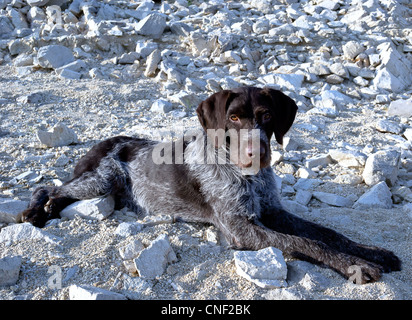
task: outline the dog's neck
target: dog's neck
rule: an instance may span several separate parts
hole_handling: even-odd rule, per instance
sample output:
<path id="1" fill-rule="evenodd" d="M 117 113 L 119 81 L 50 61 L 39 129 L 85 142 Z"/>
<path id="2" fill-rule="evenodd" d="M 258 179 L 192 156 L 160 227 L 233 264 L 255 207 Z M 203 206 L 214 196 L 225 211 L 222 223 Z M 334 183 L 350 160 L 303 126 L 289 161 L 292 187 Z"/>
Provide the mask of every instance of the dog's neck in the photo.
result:
<path id="1" fill-rule="evenodd" d="M 266 170 L 262 169 L 257 173 L 250 174 L 247 170 L 240 168 L 236 165 L 230 162 L 229 147 L 225 144 L 224 144 L 218 148 L 211 141 L 204 130 L 199 130 L 193 137 L 192 141 L 189 142 L 185 148 L 184 155 L 184 161 L 193 172 L 201 172 L 206 171 L 201 169 L 201 166 L 208 166 L 208 174 L 213 171 L 215 180 L 217 178 L 232 180 L 245 181 L 245 182 L 258 179 L 258 177 Z"/>

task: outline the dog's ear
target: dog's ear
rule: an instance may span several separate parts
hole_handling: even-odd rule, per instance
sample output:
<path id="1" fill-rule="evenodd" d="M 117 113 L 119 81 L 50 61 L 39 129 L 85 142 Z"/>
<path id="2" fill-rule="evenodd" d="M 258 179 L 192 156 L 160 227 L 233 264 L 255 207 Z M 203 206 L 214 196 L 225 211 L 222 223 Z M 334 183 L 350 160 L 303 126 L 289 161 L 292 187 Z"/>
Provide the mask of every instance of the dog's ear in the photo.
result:
<path id="1" fill-rule="evenodd" d="M 281 91 L 269 88 L 265 88 L 262 90 L 262 94 L 269 98 L 270 106 L 273 113 L 274 117 L 272 124 L 272 129 L 275 136 L 276 140 L 279 144 L 283 144 L 283 138 L 292 125 L 294 121 L 298 108 L 294 100 L 289 97 L 281 92 Z"/>
<path id="2" fill-rule="evenodd" d="M 207 129 L 225 129 L 226 113 L 229 104 L 231 100 L 233 100 L 235 94 L 230 90 L 223 90 L 212 95 L 202 102 L 201 102 L 196 110 L 199 120 L 204 130 L 207 131 Z"/>

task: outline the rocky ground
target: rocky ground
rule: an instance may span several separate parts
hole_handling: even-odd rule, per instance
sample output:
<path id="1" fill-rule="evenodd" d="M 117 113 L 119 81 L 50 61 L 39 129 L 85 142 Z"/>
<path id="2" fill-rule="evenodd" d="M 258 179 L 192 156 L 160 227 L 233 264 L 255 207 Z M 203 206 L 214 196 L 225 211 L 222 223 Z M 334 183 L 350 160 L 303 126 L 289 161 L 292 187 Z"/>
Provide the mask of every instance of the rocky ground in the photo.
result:
<path id="1" fill-rule="evenodd" d="M 412 35 L 411 6 L 408 0 L 331 1 L 327 0 L 164 1 L 160 4 L 149 1 L 23 0 L 0 0 L 0 299 L 74 299 L 78 298 L 147 299 L 411 299 L 412 137 Z M 384 247 L 395 252 L 403 260 L 403 271 L 383 275 L 379 282 L 365 285 L 353 284 L 331 270 L 287 258 L 281 281 L 263 288 L 239 270 L 239 256 L 227 248 L 214 227 L 195 224 L 173 223 L 169 217 L 137 217 L 126 209 L 118 211 L 96 204 L 83 205 L 87 211 L 51 221 L 43 230 L 24 224 L 15 224 L 17 213 L 26 206 L 32 190 L 37 186 L 58 184 L 67 179 L 77 160 L 98 141 L 119 134 L 171 139 L 185 130 L 199 127 L 195 112 L 198 103 L 214 92 L 243 85 L 270 86 L 281 90 L 297 101 L 299 113 L 283 147 L 272 142 L 273 168 L 278 175 L 281 194 L 286 208 L 301 216 L 339 231 L 356 241 Z"/>

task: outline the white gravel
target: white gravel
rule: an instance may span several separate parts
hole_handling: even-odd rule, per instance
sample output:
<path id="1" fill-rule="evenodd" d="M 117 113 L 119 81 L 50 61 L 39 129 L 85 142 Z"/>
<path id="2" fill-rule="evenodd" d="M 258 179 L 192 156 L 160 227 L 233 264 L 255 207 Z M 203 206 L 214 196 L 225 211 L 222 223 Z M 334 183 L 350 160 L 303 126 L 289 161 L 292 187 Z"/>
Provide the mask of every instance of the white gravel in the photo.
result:
<path id="1" fill-rule="evenodd" d="M 405 132 L 412 127 L 411 116 L 387 115 L 387 109 L 392 101 L 410 99 L 412 90 L 407 87 L 395 92 L 374 87 L 372 81 L 381 62 L 377 47 L 380 42 L 394 41 L 402 58 L 411 60 L 411 28 L 404 24 L 408 10 L 405 0 L 388 7 L 389 1 L 369 1 L 363 7 L 351 5 L 351 1 L 340 1 L 340 8 L 324 11 L 323 15 L 338 15 L 329 22 L 310 6 L 320 2 L 309 0 L 292 7 L 278 0 L 276 19 L 269 14 L 268 1 L 246 1 L 252 6 L 232 16 L 231 11 L 217 10 L 212 3 L 203 5 L 201 13 L 194 13 L 200 1 L 163 2 L 172 6 L 161 9 L 171 17 L 178 18 L 204 35 L 218 31 L 239 36 L 233 43 L 232 53 L 213 56 L 213 50 L 200 50 L 193 37 L 180 37 L 166 29 L 156 42 L 163 55 L 157 77 L 145 77 L 146 59 L 141 57 L 132 64 L 116 64 L 114 60 L 135 49 L 136 39 L 145 40 L 144 36 L 131 34 L 126 22 L 109 30 L 114 34 L 126 34 L 113 42 L 113 50 L 100 50 L 93 34 L 90 43 L 80 40 L 76 53 L 76 58 L 85 61 L 89 71 L 79 71 L 83 78 L 71 80 L 59 75 L 54 71 L 32 66 L 29 71 L 15 67 L 16 55 L 10 55 L 10 45 L 15 36 L 0 40 L 0 198 L 28 201 L 35 186 L 58 184 L 68 178 L 76 162 L 93 145 L 106 138 L 121 134 L 169 139 L 173 138 L 172 132 L 200 127 L 195 112 L 195 105 L 219 88 L 250 84 L 263 86 L 258 79 L 267 73 L 278 72 L 278 81 L 284 81 L 284 91 L 298 101 L 299 111 L 294 125 L 288 135 L 296 144 L 287 153 L 273 141 L 272 148 L 281 160 L 272 167 L 282 179 L 282 197 L 297 214 L 338 231 L 359 242 L 383 247 L 395 252 L 403 262 L 403 271 L 386 274 L 376 283 L 361 285 L 352 284 L 333 271 L 306 262 L 286 260 L 288 269 L 287 288 L 263 289 L 237 274 L 232 250 L 227 248 L 214 227 L 197 224 L 171 223 L 167 217 L 159 224 L 140 220 L 126 210 L 116 211 L 103 221 L 92 221 L 79 218 L 55 220 L 42 230 L 61 239 L 57 244 L 38 239 L 0 242 L 0 257 L 22 256 L 19 279 L 14 285 L 0 287 L 0 299 L 69 299 L 69 286 L 89 285 L 119 293 L 134 299 L 237 299 L 248 300 L 273 299 L 412 299 L 411 214 L 409 193 L 412 186 L 412 145 Z M 294 186 L 302 173 L 319 180 L 309 192 L 325 192 L 348 198 L 351 204 L 371 188 L 361 180 L 366 158 L 349 168 L 335 161 L 303 170 L 306 161 L 336 149 L 350 150 L 367 156 L 390 147 L 401 154 L 395 186 L 390 187 L 393 204 L 391 209 L 372 209 L 358 210 L 348 207 L 335 207 L 312 198 L 306 208 L 294 201 L 297 190 Z M 140 279 L 123 262 L 118 249 L 138 239 L 146 247 L 161 234 L 167 234 L 178 261 L 169 264 L 164 274 L 153 280 Z M 75 144 L 59 147 L 46 147 L 37 140 L 37 131 L 49 131 L 60 121 L 75 131 L 79 141 Z M 367 67 L 362 53 L 349 65 L 341 47 L 350 40 L 362 43 L 372 65 Z M 120 222 L 137 221 L 147 226 L 140 231 L 127 237 L 116 236 L 115 231 Z M 149 111 L 158 98 L 172 103 L 173 110 L 166 113 Z M 398 134 L 377 130 L 376 122 L 388 119 L 397 125 Z M 309 68 L 303 82 L 290 81 L 283 73 L 298 73 Z M 71 30 L 80 38 L 80 30 L 92 26 L 89 21 L 71 25 Z M 176 65 L 182 70 L 189 70 L 190 79 L 180 86 Z M 52 33 L 48 43 L 75 43 L 74 38 L 59 39 Z M 246 55 L 255 56 L 260 49 L 260 58 L 252 59 L 257 68 L 250 72 Z M 278 23 L 294 25 L 293 37 L 279 27 Z M 30 170 L 35 172 L 33 179 L 15 178 Z M 61 270 L 61 288 L 52 282 Z M 164 64 L 166 57 L 172 57 L 176 63 L 171 67 Z M 124 8 L 122 1 L 111 1 L 114 7 Z M 346 33 L 338 31 L 342 23 L 349 27 Z M 315 21 L 296 18 L 303 15 L 314 17 Z M 342 78 L 332 77 L 328 69 L 334 70 Z M 190 93 L 185 98 L 175 96 L 183 91 Z M 8 11 L 0 9 L 0 16 L 9 16 Z M 230 10 L 240 10 L 234 1 Z M 312 28 L 298 29 L 307 22 Z M 29 49 L 30 54 L 39 50 L 36 46 Z M 0 221 L 0 230 L 9 224 Z M 121 47 L 122 41 L 133 43 Z M 356 20 L 363 18 L 363 24 L 357 24 Z M 336 94 L 336 90 L 352 101 Z M 355 63 L 364 64 L 356 70 Z M 383 21 L 391 18 L 389 26 Z M 158 4 L 151 10 L 160 10 Z M 375 11 L 377 5 L 384 11 Z M 194 66 L 188 65 L 187 56 Z"/>

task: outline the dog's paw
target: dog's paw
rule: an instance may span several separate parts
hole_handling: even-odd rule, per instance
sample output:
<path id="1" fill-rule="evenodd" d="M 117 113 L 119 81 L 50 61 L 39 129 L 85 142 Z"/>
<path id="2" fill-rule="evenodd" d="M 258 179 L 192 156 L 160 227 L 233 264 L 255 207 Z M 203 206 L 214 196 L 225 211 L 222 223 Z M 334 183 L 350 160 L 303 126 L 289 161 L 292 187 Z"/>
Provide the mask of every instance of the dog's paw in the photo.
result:
<path id="1" fill-rule="evenodd" d="M 373 261 L 383 267 L 383 271 L 385 272 L 400 271 L 402 263 L 400 259 L 392 252 L 384 249 L 380 249 L 376 254 L 376 258 Z"/>
<path id="2" fill-rule="evenodd" d="M 362 250 L 359 256 L 365 260 L 370 261 L 381 266 L 384 272 L 401 271 L 401 260 L 392 252 L 388 250 L 379 247 L 371 246 L 367 246 L 361 245 L 360 247 Z"/>
<path id="3" fill-rule="evenodd" d="M 18 222 L 28 222 L 35 226 L 40 228 L 44 227 L 44 226 L 48 219 L 47 218 L 48 214 L 45 212 L 43 207 L 42 206 L 38 206 L 36 207 L 32 207 L 25 210 L 18 215 Z"/>
<path id="4" fill-rule="evenodd" d="M 360 259 L 356 259 L 353 264 L 348 267 L 346 271 L 346 274 L 349 280 L 350 281 L 356 284 L 364 284 L 378 281 L 381 277 L 383 271 L 382 267 L 376 264 Z"/>

